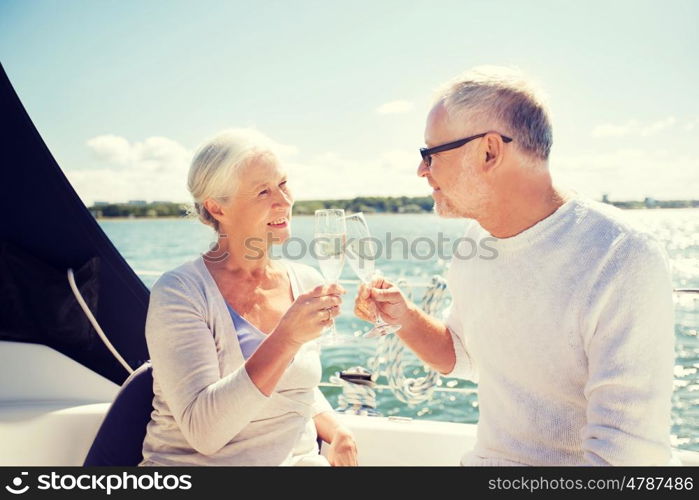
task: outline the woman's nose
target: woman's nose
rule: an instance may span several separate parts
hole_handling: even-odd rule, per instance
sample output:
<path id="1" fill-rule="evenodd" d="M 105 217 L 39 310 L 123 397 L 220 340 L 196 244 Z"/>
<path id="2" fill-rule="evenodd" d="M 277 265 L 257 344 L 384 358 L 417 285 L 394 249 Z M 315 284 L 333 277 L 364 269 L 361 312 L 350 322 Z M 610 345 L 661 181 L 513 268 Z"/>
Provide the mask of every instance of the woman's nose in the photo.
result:
<path id="1" fill-rule="evenodd" d="M 291 206 L 293 202 L 292 198 L 290 194 L 284 192 L 283 190 L 279 190 L 278 192 L 279 194 L 275 202 L 275 205 L 284 206 Z"/>

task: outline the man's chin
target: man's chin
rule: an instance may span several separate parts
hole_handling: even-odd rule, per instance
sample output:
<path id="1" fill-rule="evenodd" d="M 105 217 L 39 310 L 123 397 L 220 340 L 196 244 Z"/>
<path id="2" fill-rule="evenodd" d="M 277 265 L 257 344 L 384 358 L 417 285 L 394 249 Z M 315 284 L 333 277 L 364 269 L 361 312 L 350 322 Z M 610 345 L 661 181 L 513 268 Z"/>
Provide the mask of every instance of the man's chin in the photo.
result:
<path id="1" fill-rule="evenodd" d="M 433 208 L 433 212 L 440 217 L 445 218 L 461 218 L 461 216 L 447 203 L 443 201 L 435 201 Z"/>

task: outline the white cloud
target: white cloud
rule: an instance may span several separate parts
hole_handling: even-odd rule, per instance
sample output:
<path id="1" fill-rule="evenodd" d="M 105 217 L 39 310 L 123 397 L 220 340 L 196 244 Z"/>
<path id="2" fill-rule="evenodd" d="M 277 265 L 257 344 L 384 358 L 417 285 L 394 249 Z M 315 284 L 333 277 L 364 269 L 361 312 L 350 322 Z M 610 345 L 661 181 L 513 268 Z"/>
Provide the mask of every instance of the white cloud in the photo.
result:
<path id="1" fill-rule="evenodd" d="M 377 113 L 382 115 L 389 114 L 399 114 L 406 113 L 412 111 L 414 107 L 413 103 L 408 101 L 402 100 L 397 100 L 384 103 L 376 109 Z"/>
<path id="2" fill-rule="evenodd" d="M 89 205 L 96 201 L 124 202 L 131 199 L 189 201 L 189 196 L 186 187 L 186 176 L 192 152 L 172 139 L 164 137 L 151 137 L 139 142 L 132 143 L 122 137 L 114 135 L 100 135 L 85 142 L 98 162 L 93 168 L 67 170 L 65 173 L 83 200 Z"/>
<path id="3" fill-rule="evenodd" d="M 431 191 L 424 179 L 418 178 L 416 174 L 419 157 L 414 153 L 402 151 L 389 151 L 376 158 L 365 161 L 340 157 L 334 153 L 325 153 L 311 158 L 305 163 L 289 163 L 290 183 L 296 199 L 352 198 L 356 196 L 427 196 Z"/>
<path id="4" fill-rule="evenodd" d="M 651 123 L 642 123 L 632 119 L 624 124 L 604 124 L 596 126 L 590 134 L 594 137 L 611 137 L 634 136 L 648 137 L 673 127 L 676 123 L 676 118 L 671 116 Z"/>
<path id="5" fill-rule="evenodd" d="M 100 135 L 85 142 L 92 151 L 93 155 L 98 161 L 117 166 L 143 168 L 150 170 L 160 170 L 180 166 L 190 160 L 191 153 L 177 142 L 165 137 L 151 137 L 141 142 L 130 143 L 127 139 L 114 135 Z"/>
<path id="6" fill-rule="evenodd" d="M 636 121 L 630 121 L 623 125 L 604 124 L 596 126 L 593 130 L 591 135 L 594 137 L 615 137 L 628 135 L 639 126 Z"/>
<path id="7" fill-rule="evenodd" d="M 89 140 L 87 144 L 99 162 L 92 168 L 65 171 L 67 176 L 85 203 L 90 205 L 96 201 L 126 201 L 131 199 L 189 201 L 190 197 L 186 187 L 186 177 L 192 152 L 174 140 L 163 137 L 151 137 L 139 142 L 131 142 L 116 135 L 102 135 Z M 275 143 L 281 159 L 289 171 L 291 188 L 296 199 L 350 198 L 361 195 L 416 196 L 429 194 L 430 190 L 424 179 L 419 179 L 416 174 L 419 157 L 416 153 L 404 151 L 388 151 L 381 155 L 367 160 L 346 158 L 330 152 L 312 156 L 300 163 L 296 157 L 299 150 L 294 146 Z"/>
<path id="8" fill-rule="evenodd" d="M 170 172 L 166 174 L 134 168 L 125 169 L 117 168 L 71 170 L 64 172 L 84 202 L 89 206 L 96 201 L 123 202 L 134 199 L 151 201 L 162 200 L 181 202 L 190 202 L 190 197 L 186 188 L 186 172 Z"/>
<path id="9" fill-rule="evenodd" d="M 691 120 L 685 124 L 685 127 L 684 127 L 686 131 L 692 131 L 696 128 L 699 127 L 699 118 L 693 120 Z"/>
<path id="10" fill-rule="evenodd" d="M 187 170 L 189 161 L 191 160 L 191 152 L 175 141 L 164 137 L 151 137 L 142 142 L 133 144 L 132 151 L 133 165 L 138 168 L 165 173 L 177 171 L 179 172 Z"/>
<path id="11" fill-rule="evenodd" d="M 696 197 L 696 187 L 699 183 L 699 159 L 694 155 L 686 154 L 672 155 L 669 151 L 659 148 L 654 150 L 638 149 L 621 149 L 607 153 L 591 153 L 563 156 L 553 156 L 550 163 L 553 177 L 557 183 L 598 199 L 605 193 L 615 200 L 641 200 L 647 196 L 659 199 L 690 199 Z"/>
<path id="12" fill-rule="evenodd" d="M 662 131 L 670 128 L 674 126 L 677 120 L 673 117 L 668 117 L 668 118 L 655 122 L 649 125 L 642 128 L 640 135 L 645 137 L 650 136 Z"/>
<path id="13" fill-rule="evenodd" d="M 101 135 L 88 140 L 86 144 L 92 151 L 94 156 L 99 160 L 103 160 L 116 165 L 124 165 L 128 164 L 131 158 L 131 146 L 125 138 L 114 135 Z"/>

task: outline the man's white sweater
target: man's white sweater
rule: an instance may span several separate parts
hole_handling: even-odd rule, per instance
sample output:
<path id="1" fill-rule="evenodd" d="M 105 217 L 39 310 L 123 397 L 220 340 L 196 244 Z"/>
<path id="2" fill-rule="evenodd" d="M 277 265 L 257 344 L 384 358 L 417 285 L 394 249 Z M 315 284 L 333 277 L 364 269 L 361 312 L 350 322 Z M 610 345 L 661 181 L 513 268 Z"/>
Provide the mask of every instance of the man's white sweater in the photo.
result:
<path id="1" fill-rule="evenodd" d="M 671 453 L 669 441 L 674 355 L 674 330 L 672 289 L 664 250 L 652 238 L 625 221 L 621 210 L 577 197 L 566 202 L 555 213 L 514 237 L 496 240 L 474 222 L 469 222 L 465 241 L 452 262 L 447 280 L 454 300 L 447 322 L 453 336 L 457 362 L 451 375 L 478 381 L 480 415 L 476 448 L 462 458 L 463 465 L 603 465 L 667 464 Z M 479 255 L 469 258 L 474 241 L 481 246 Z"/>

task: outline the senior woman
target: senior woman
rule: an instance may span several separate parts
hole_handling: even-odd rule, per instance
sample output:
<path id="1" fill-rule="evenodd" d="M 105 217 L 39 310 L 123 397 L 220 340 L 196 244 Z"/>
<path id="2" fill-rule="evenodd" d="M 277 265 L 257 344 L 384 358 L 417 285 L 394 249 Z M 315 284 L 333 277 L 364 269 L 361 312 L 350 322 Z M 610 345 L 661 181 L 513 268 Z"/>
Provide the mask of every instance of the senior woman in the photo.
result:
<path id="1" fill-rule="evenodd" d="M 222 133 L 202 146 L 192 160 L 187 183 L 201 221 L 214 227 L 218 235 L 218 247 L 164 274 L 152 288 L 146 324 L 146 337 L 153 368 L 154 386 L 153 410 L 143 443 L 143 465 L 356 465 L 356 446 L 351 432 L 339 423 L 318 387 L 321 371 L 317 338 L 339 312 L 343 290 L 339 285 L 325 286 L 319 273 L 309 266 L 270 258 L 270 244 L 280 244 L 290 236 L 292 197 L 287 178 L 268 138 L 252 130 L 233 130 Z M 330 444 L 327 460 L 318 453 L 317 436 Z"/>

